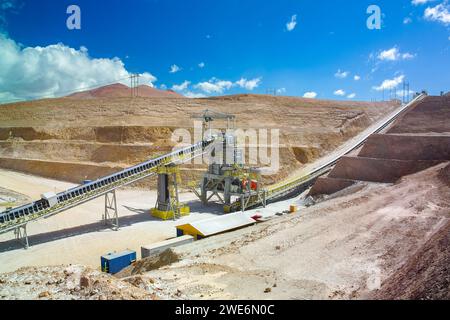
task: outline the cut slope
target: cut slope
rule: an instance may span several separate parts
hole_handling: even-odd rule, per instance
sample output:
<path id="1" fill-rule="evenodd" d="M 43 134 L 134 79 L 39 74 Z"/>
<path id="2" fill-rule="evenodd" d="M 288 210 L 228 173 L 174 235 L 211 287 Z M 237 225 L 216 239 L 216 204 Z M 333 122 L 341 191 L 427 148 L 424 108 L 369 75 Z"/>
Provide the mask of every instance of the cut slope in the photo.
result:
<path id="1" fill-rule="evenodd" d="M 266 129 L 269 143 L 271 139 L 271 129 L 280 129 L 280 171 L 275 175 L 265 177 L 265 183 L 271 184 L 289 176 L 293 171 L 333 150 L 393 110 L 397 105 L 388 102 L 380 103 L 315 100 L 290 97 L 277 97 L 261 95 L 240 95 L 233 96 L 198 99 L 133 98 L 129 97 L 85 99 L 51 99 L 3 105 L 0 109 L 0 140 L 2 140 L 0 157 L 13 159 L 67 162 L 71 165 L 74 161 L 85 162 L 95 162 L 103 166 L 103 162 L 131 165 L 172 148 L 174 143 L 170 141 L 173 133 L 180 128 L 193 132 L 194 120 L 190 116 L 201 113 L 205 109 L 235 114 L 237 118 L 237 127 L 245 130 L 252 129 Z M 223 121 L 214 121 L 213 127 L 223 125 Z M 64 180 L 66 176 L 51 177 Z M 144 153 L 145 145 L 148 146 L 148 153 Z M 139 148 L 131 144 L 143 144 Z M 47 163 L 47 167 L 51 168 L 52 163 Z M 28 172 L 24 166 L 23 171 Z"/>

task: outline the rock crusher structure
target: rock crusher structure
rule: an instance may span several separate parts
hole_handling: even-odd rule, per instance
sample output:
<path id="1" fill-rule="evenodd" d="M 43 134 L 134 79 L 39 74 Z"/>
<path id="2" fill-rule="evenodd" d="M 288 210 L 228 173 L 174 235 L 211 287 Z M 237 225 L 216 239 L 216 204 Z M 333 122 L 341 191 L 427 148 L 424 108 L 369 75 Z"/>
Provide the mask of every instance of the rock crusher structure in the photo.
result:
<path id="1" fill-rule="evenodd" d="M 240 209 L 244 211 L 248 208 L 249 198 L 258 198 L 261 204 L 265 206 L 265 191 L 262 187 L 261 171 L 257 168 L 249 167 L 244 165 L 243 152 L 242 148 L 238 143 L 238 138 L 235 133 L 235 116 L 233 115 L 205 110 L 204 114 L 196 117 L 203 119 L 203 129 L 211 131 L 211 122 L 217 119 L 226 120 L 226 128 L 221 130 L 220 134 L 215 137 L 215 141 L 212 147 L 208 169 L 201 180 L 199 186 L 192 188 L 193 192 L 197 195 L 204 205 L 214 198 L 224 205 L 224 213 L 230 213 L 232 204 L 238 200 L 241 205 Z"/>

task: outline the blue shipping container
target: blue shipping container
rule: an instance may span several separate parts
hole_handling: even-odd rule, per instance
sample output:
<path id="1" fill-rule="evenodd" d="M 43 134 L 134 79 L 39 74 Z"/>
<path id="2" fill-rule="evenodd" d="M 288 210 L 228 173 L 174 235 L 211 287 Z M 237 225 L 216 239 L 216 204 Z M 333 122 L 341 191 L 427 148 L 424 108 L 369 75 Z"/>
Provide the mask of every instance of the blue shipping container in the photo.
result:
<path id="1" fill-rule="evenodd" d="M 123 252 L 117 253 L 110 253 L 101 257 L 101 271 L 109 273 L 114 274 L 120 271 L 131 264 L 136 261 L 136 251 L 128 250 Z"/>

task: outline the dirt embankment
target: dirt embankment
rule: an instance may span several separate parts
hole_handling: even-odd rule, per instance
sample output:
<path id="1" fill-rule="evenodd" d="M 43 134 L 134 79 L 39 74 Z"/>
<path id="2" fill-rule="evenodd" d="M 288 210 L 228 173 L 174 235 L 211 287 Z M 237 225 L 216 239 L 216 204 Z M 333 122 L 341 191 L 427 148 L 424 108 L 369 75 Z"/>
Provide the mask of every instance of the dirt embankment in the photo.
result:
<path id="1" fill-rule="evenodd" d="M 366 142 L 357 155 L 343 157 L 326 177 L 319 178 L 317 182 L 311 191 L 310 195 L 316 195 L 321 193 L 328 194 L 336 192 L 358 181 L 393 183 L 403 176 L 415 173 L 443 162 L 450 160 L 450 122 L 441 120 L 450 118 L 450 100 L 446 97 L 433 97 L 429 96 L 414 105 L 388 128 L 388 134 L 373 134 Z"/>
<path id="2" fill-rule="evenodd" d="M 450 189 L 442 179 L 442 169 L 449 170 L 450 165 L 445 163 L 403 178 L 394 185 L 376 184 L 368 185 L 361 190 L 301 210 L 300 214 L 280 218 L 235 232 L 205 239 L 175 250 L 182 258 L 181 262 L 146 273 L 146 277 L 162 279 L 171 290 L 182 287 L 190 298 L 217 299 L 357 299 L 366 297 L 385 285 L 393 275 L 431 239 L 450 219 L 448 193 Z M 438 258 L 427 260 L 433 264 Z"/>
<path id="3" fill-rule="evenodd" d="M 113 98 L 81 99 L 51 99 L 5 105 L 0 110 L 0 166 L 53 178 L 77 182 L 80 177 L 95 178 L 113 168 L 133 165 L 152 156 L 170 151 L 175 144 L 171 138 L 176 129 L 184 129 L 193 132 L 194 116 L 206 109 L 236 114 L 238 129 L 269 129 L 268 142 L 272 141 L 270 129 L 280 129 L 280 170 L 277 174 L 265 177 L 265 183 L 270 184 L 286 177 L 293 171 L 331 151 L 393 109 L 395 105 L 391 103 L 369 103 L 315 100 L 295 98 L 248 95 L 241 95 L 206 99 Z M 201 171 L 192 170 L 192 166 L 186 166 L 184 172 L 185 180 L 199 179 Z M 213 125 L 224 126 L 220 120 Z M 264 165 L 260 160 L 253 165 Z M 65 163 L 64 169 L 60 171 L 61 163 Z M 204 165 L 195 167 L 204 170 Z M 78 172 L 70 176 L 69 171 Z"/>

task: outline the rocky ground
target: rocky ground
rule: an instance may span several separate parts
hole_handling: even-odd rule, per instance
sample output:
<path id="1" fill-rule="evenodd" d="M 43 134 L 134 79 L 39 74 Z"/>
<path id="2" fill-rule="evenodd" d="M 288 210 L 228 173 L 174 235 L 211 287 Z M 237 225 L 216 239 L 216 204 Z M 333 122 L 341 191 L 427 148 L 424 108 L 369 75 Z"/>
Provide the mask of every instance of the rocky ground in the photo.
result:
<path id="1" fill-rule="evenodd" d="M 76 299 L 99 300 L 124 299 L 128 300 L 133 299 L 158 299 L 157 295 L 143 289 L 138 288 L 124 281 L 122 281 L 103 273 L 81 265 L 70 265 L 72 266 L 36 267 L 30 267 L 22 268 L 14 272 L 0 275 L 0 298 L 13 300 L 17 299 L 24 300 L 34 299 L 57 300 L 69 300 Z"/>

